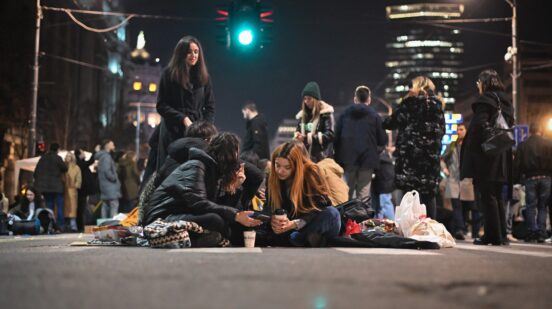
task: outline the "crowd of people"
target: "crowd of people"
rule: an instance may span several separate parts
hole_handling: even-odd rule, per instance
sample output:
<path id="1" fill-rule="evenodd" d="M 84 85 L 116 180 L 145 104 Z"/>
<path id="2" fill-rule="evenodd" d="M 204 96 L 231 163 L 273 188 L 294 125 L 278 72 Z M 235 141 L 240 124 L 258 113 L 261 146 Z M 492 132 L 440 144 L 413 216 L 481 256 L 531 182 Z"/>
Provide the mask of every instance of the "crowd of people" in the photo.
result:
<path id="1" fill-rule="evenodd" d="M 201 45 L 197 39 L 187 35 L 178 42 L 168 66 L 162 73 L 156 107 L 162 119 L 149 141 L 150 150 L 145 169 L 141 174 L 137 166 L 135 153 L 129 151 L 119 159 L 113 156 L 115 145 L 108 139 L 96 148 L 92 158 L 85 160 L 83 148 L 68 154 L 64 163 L 57 154 L 59 146 L 52 144 L 48 153 L 42 156 L 35 171 L 35 188 L 28 187 L 26 196 L 12 212 L 22 218 L 29 218 L 35 209 L 43 207 L 37 198 L 40 191 L 58 226 L 67 226 L 69 230 L 82 230 L 82 211 L 88 196 L 95 192 L 94 183 L 89 167 L 97 160 L 97 175 L 103 218 L 112 218 L 124 207 L 125 211 L 138 207 L 138 224 L 145 226 L 159 219 L 169 222 L 182 220 L 196 223 L 211 233 L 193 235 L 192 243 L 199 246 L 215 245 L 225 238 L 233 245 L 243 245 L 243 230 L 257 230 L 257 245 L 320 247 L 343 230 L 341 218 L 335 206 L 354 198 L 371 201 L 376 209 L 376 217 L 394 220 L 394 209 L 401 197 L 393 193 L 417 190 L 430 218 L 445 221 L 438 206 L 437 196 L 450 200 L 453 209 L 450 230 L 457 239 L 464 239 L 470 222 L 474 244 L 508 245 L 509 239 L 506 201 L 511 197 L 513 183 L 525 183 L 527 209 L 525 215 L 530 231 L 527 241 L 543 241 L 546 237 L 546 212 L 550 202 L 552 143 L 542 137 L 542 130 L 536 125 L 531 125 L 531 137 L 519 145 L 515 156 L 511 148 L 494 155 L 486 154 L 481 146 L 489 136 L 489 132 L 499 113 L 511 127 L 514 123 L 513 108 L 497 73 L 491 69 L 481 72 L 477 81 L 479 97 L 472 105 L 474 115 L 468 126 L 458 124 L 458 139 L 441 152 L 445 130 L 444 103 L 431 79 L 422 75 L 412 79 L 407 93 L 391 115 L 383 119 L 371 106 L 371 90 L 362 84 L 354 92 L 354 102 L 335 121 L 333 107 L 322 99 L 319 85 L 313 81 L 307 83 L 301 94 L 301 107 L 296 116 L 297 128 L 291 140 L 269 151 L 266 122 L 253 101 L 247 101 L 242 110 L 247 132 L 243 142 L 233 133 L 219 132 L 215 126 L 215 99 Z M 397 130 L 396 143 L 391 147 L 386 130 Z M 259 211 L 271 218 L 265 223 L 255 215 Z M 484 232 L 480 235 L 481 221 Z"/>

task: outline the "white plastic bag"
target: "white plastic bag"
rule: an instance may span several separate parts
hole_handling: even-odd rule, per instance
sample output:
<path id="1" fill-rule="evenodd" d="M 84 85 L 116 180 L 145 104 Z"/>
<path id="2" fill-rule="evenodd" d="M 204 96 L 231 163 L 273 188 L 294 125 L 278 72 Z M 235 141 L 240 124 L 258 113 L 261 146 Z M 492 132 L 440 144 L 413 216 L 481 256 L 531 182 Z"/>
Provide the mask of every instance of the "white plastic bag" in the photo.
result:
<path id="1" fill-rule="evenodd" d="M 412 226 L 417 223 L 421 219 L 427 217 L 426 207 L 422 204 L 420 204 L 419 193 L 415 190 L 406 193 L 403 197 L 400 204 L 396 209 L 395 222 L 399 231 L 403 236 L 408 237 L 410 236 L 410 231 Z"/>
<path id="2" fill-rule="evenodd" d="M 421 241 L 428 241 L 438 243 L 441 248 L 453 248 L 456 244 L 455 240 L 445 227 L 444 225 L 430 218 L 425 218 L 420 220 L 412 226 L 409 232 L 410 236 L 408 237 L 414 239 Z"/>

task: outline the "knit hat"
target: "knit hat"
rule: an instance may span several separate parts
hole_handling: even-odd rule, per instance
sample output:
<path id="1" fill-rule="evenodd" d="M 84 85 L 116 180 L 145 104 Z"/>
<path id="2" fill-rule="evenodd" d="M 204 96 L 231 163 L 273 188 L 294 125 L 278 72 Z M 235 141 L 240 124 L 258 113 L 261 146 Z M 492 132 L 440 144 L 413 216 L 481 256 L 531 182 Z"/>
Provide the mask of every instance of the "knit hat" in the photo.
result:
<path id="1" fill-rule="evenodd" d="M 312 81 L 307 83 L 302 92 L 302 97 L 306 96 L 310 96 L 318 100 L 322 99 L 321 98 L 320 90 L 319 85 L 314 81 Z"/>

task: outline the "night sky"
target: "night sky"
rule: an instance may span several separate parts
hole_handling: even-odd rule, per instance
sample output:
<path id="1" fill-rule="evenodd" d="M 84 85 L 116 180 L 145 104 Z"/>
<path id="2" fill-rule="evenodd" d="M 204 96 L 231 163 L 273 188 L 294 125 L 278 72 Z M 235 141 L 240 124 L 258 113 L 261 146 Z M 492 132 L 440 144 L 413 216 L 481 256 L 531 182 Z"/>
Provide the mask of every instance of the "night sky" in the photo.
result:
<path id="1" fill-rule="evenodd" d="M 302 89 L 307 81 L 314 80 L 320 84 L 323 99 L 333 105 L 351 103 L 354 89 L 358 84 L 365 84 L 373 88 L 383 79 L 386 73 L 384 62 L 386 58 L 385 41 L 386 30 L 389 24 L 385 17 L 385 6 L 419 1 L 397 1 L 355 0 L 330 1 L 310 0 L 287 0 L 263 1 L 275 10 L 274 38 L 272 44 L 254 54 L 243 54 L 229 51 L 215 41 L 215 10 L 220 1 L 192 0 L 181 1 L 173 0 L 120 0 L 126 12 L 190 17 L 191 21 L 177 21 L 133 19 L 128 27 L 129 42 L 134 46 L 138 32 L 144 30 L 147 42 L 146 48 L 154 58 L 159 57 L 163 65 L 167 64 L 173 48 L 181 37 L 188 34 L 196 36 L 203 45 L 205 55 L 214 86 L 217 107 L 216 124 L 220 129 L 233 131 L 243 135 L 245 126 L 240 111 L 245 99 L 253 99 L 269 121 L 270 132 L 274 132 L 281 119 L 293 117 L 300 107 Z M 465 57 L 464 62 L 466 67 L 486 64 L 500 71 L 504 68 L 503 56 L 511 41 L 510 37 L 504 37 L 464 31 Z M 520 39 L 552 43 L 552 24 L 550 0 L 520 0 L 518 6 Z M 502 17 L 511 17 L 511 9 L 504 0 L 465 0 L 461 1 L 448 1 L 464 3 L 466 11 L 463 18 Z M 460 26 L 484 30 L 501 32 L 509 35 L 511 30 L 509 22 L 480 24 L 463 24 Z M 475 77 L 479 70 L 466 72 L 463 84 L 465 93 L 475 92 Z M 381 96 L 383 87 L 374 93 Z"/>

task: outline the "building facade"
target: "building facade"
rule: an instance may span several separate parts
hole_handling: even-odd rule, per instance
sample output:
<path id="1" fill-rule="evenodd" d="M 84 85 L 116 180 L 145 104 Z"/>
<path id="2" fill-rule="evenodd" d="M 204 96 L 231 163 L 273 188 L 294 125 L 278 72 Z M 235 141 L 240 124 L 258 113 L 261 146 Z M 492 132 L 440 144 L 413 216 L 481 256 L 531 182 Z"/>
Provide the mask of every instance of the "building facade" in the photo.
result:
<path id="1" fill-rule="evenodd" d="M 386 6 L 386 16 L 390 24 L 387 44 L 388 56 L 385 66 L 389 69 L 384 97 L 388 102 L 398 104 L 409 88 L 409 83 L 411 79 L 419 75 L 427 76 L 434 82 L 438 92 L 444 99 L 447 110 L 452 110 L 460 87 L 462 56 L 464 52 L 464 46 L 460 31 L 455 29 L 446 29 L 423 24 L 429 20 L 442 20 L 461 17 L 465 8 L 462 4 L 440 3 L 419 3 L 413 4 Z"/>

